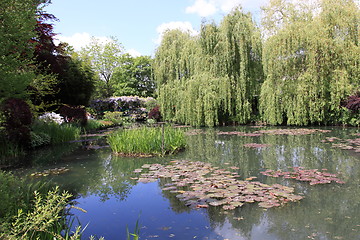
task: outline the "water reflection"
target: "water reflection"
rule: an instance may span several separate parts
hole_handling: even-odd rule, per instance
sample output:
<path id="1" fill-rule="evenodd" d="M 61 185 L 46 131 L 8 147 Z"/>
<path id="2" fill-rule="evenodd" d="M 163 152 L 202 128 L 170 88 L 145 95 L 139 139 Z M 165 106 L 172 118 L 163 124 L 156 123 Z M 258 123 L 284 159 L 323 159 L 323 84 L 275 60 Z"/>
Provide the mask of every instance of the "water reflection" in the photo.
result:
<path id="1" fill-rule="evenodd" d="M 140 213 L 141 233 L 142 239 L 254 239 L 360 239 L 360 160 L 360 155 L 337 149 L 331 148 L 331 144 L 320 142 L 327 136 L 334 136 L 348 138 L 356 129 L 343 130 L 334 128 L 332 132 L 300 136 L 264 135 L 254 137 L 218 135 L 219 129 L 204 129 L 201 134 L 188 136 L 188 149 L 175 156 L 163 158 L 147 158 L 143 159 L 123 158 L 112 155 L 109 150 L 89 151 L 78 150 L 64 157 L 60 165 L 65 163 L 71 170 L 63 175 L 51 176 L 52 180 L 75 194 L 79 207 L 86 209 L 88 213 L 73 211 L 84 225 L 90 223 L 83 237 L 87 237 L 91 234 L 102 235 L 108 239 L 124 239 L 127 224 L 132 231 Z M 222 168 L 239 167 L 238 171 L 242 179 L 256 175 L 259 181 L 269 184 L 278 183 L 295 187 L 297 193 L 304 194 L 305 198 L 299 202 L 287 204 L 283 207 L 271 209 L 265 211 L 254 204 L 247 204 L 232 211 L 225 211 L 218 207 L 211 207 L 207 209 L 191 210 L 176 198 L 176 193 L 161 191 L 159 187 L 169 183 L 170 179 L 162 179 L 156 183 L 138 184 L 133 178 L 138 175 L 132 171 L 147 163 L 160 163 L 165 164 L 173 159 L 185 159 L 195 161 L 205 161 Z M 347 182 L 343 185 L 334 184 L 311 186 L 306 183 L 262 176 L 259 172 L 265 169 L 283 170 L 300 165 L 308 169 L 326 169 L 332 173 L 341 173 L 340 177 Z M 233 131 L 252 132 L 256 130 L 248 127 L 233 127 L 231 128 L 221 128 L 221 131 Z M 265 148 L 250 148 L 243 146 L 248 143 L 268 144 L 272 145 Z"/>

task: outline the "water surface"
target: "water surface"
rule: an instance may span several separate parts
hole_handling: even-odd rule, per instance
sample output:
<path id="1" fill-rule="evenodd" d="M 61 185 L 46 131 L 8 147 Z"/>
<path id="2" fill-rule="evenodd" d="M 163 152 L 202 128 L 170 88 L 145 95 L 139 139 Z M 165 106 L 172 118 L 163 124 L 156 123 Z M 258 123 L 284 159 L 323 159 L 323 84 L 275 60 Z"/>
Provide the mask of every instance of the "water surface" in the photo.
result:
<path id="1" fill-rule="evenodd" d="M 188 136 L 188 148 L 177 155 L 163 158 L 148 158 L 142 159 L 117 157 L 111 154 L 110 149 L 92 150 L 75 149 L 70 153 L 61 155 L 50 165 L 44 163 L 34 156 L 34 167 L 25 171 L 38 171 L 49 168 L 65 166 L 71 170 L 59 176 L 49 176 L 48 178 L 67 189 L 76 197 L 77 206 L 86 209 L 86 213 L 74 209 L 70 212 L 78 218 L 83 226 L 88 225 L 82 239 L 88 239 L 89 235 L 102 236 L 106 239 L 126 239 L 126 225 L 132 233 L 138 220 L 141 226 L 140 235 L 141 239 L 214 239 L 247 240 L 334 239 L 360 239 L 360 153 L 331 147 L 331 143 L 322 142 L 326 137 L 355 138 L 352 134 L 360 132 L 359 129 L 328 128 L 332 132 L 298 136 L 286 135 L 264 135 L 255 137 L 227 135 L 217 135 L 218 131 L 232 131 L 253 132 L 259 129 L 247 127 L 225 127 L 213 129 L 202 129 L 199 134 Z M 265 210 L 254 204 L 247 203 L 242 207 L 226 212 L 219 207 L 212 207 L 205 209 L 190 209 L 176 198 L 176 194 L 161 190 L 160 186 L 167 181 L 163 180 L 153 183 L 138 183 L 135 178 L 139 174 L 132 172 L 146 163 L 157 163 L 166 164 L 175 159 L 207 162 L 225 169 L 234 166 L 239 168 L 240 179 L 256 176 L 258 181 L 268 184 L 280 183 L 295 188 L 295 193 L 305 196 L 301 201 L 287 204 L 281 207 Z M 308 169 L 325 169 L 329 172 L 338 174 L 347 183 L 343 184 L 335 183 L 311 186 L 307 183 L 263 176 L 259 173 L 265 169 L 284 170 L 298 166 Z M 243 145 L 248 143 L 271 144 L 267 148 L 248 148 Z"/>

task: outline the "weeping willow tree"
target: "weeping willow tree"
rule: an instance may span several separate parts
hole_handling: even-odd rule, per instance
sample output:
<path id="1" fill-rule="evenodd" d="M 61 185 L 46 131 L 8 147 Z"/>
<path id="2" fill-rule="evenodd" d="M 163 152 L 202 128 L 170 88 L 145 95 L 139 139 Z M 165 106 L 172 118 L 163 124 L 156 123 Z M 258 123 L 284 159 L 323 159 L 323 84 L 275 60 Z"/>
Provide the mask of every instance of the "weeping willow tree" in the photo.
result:
<path id="1" fill-rule="evenodd" d="M 263 25 L 266 29 L 267 39 L 264 45 L 263 60 L 266 78 L 261 88 L 260 105 L 260 110 L 264 120 L 272 124 L 304 125 L 313 124 L 334 124 L 340 121 L 344 110 L 340 106 L 341 101 L 359 88 L 360 84 L 360 48 L 359 44 L 360 36 L 359 26 L 360 22 L 360 14 L 359 7 L 351 0 L 318 0 L 313 7 L 303 3 L 295 5 L 285 0 L 272 0 L 264 12 L 265 14 Z"/>
<path id="2" fill-rule="evenodd" d="M 261 62 L 262 55 L 260 32 L 254 23 L 250 14 L 244 14 L 240 9 L 236 9 L 224 18 L 220 25 L 204 22 L 201 27 L 200 35 L 192 36 L 188 33 L 177 30 L 168 31 L 164 36 L 163 40 L 156 53 L 154 67 L 154 75 L 157 82 L 159 99 L 164 120 L 174 121 L 195 126 L 213 126 L 232 121 L 240 123 L 246 123 L 250 121 L 257 110 L 255 101 L 260 89 L 260 84 L 263 78 L 263 74 Z"/>

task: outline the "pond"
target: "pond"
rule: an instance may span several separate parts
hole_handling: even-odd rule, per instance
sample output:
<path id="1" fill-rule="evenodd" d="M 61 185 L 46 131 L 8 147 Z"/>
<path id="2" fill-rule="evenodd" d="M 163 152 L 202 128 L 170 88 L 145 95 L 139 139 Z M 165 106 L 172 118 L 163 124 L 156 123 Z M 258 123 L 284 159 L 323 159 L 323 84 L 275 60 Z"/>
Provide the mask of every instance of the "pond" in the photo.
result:
<path id="1" fill-rule="evenodd" d="M 187 138 L 188 146 L 186 150 L 176 155 L 163 158 L 123 158 L 111 154 L 110 149 L 86 150 L 73 144 L 70 154 L 62 149 L 42 151 L 33 154 L 33 167 L 29 169 L 22 169 L 21 174 L 26 175 L 46 169 L 64 167 L 69 170 L 62 174 L 43 177 L 67 189 L 75 196 L 76 206 L 85 210 L 72 209 L 71 212 L 86 229 L 82 239 L 88 239 L 92 235 L 98 237 L 102 236 L 106 239 L 126 239 L 126 227 L 132 233 L 138 220 L 140 227 L 140 239 L 206 239 L 253 240 L 328 239 L 360 239 L 360 153 L 353 150 L 343 150 L 344 145 L 337 145 L 341 139 L 358 138 L 359 129 L 326 128 L 327 131 L 303 135 L 273 134 L 249 134 L 260 130 L 273 129 L 269 127 L 258 129 L 246 126 L 216 128 L 192 130 Z M 177 197 L 178 193 L 162 189 L 170 179 L 162 179 L 148 183 L 138 182 L 139 174 L 133 170 L 140 169 L 145 165 L 158 163 L 165 166 L 174 161 L 204 162 L 216 168 L 238 173 L 237 179 L 261 182 L 269 185 L 278 184 L 294 188 L 294 193 L 303 197 L 300 201 L 286 203 L 279 207 L 265 208 L 259 207 L 258 203 L 247 203 L 234 209 L 224 210 L 222 206 L 212 206 L 196 208 L 189 207 Z M 306 169 L 316 169 L 337 175 L 344 183 L 333 183 L 311 185 L 307 182 L 279 177 L 266 176 L 260 173 L 269 169 L 276 170 L 290 171 L 294 167 L 302 167 Z"/>

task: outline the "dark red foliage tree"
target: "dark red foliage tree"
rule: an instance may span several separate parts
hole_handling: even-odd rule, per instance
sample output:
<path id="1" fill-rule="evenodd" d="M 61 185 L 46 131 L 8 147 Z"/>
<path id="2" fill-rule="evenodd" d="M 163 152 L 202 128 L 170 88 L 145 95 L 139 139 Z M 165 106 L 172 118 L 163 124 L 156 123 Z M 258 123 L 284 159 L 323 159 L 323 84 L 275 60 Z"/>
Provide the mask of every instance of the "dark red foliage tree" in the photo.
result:
<path id="1" fill-rule="evenodd" d="M 53 87 L 53 91 L 42 99 L 45 102 L 58 102 L 73 105 L 87 105 L 94 90 L 94 72 L 90 69 L 83 66 L 79 61 L 72 59 L 66 52 L 67 43 L 54 44 L 54 40 L 57 34 L 54 31 L 54 27 L 52 22 L 59 21 L 54 15 L 45 12 L 40 9 L 37 14 L 37 24 L 35 29 L 37 36 L 31 40 L 35 45 L 35 50 L 34 52 L 36 64 L 41 73 L 57 75 L 58 83 Z M 37 92 L 40 91 L 36 86 L 32 86 L 33 100 L 39 101 Z M 45 4 L 49 4 L 48 0 Z"/>
<path id="2" fill-rule="evenodd" d="M 64 117 L 67 122 L 70 122 L 79 123 L 83 126 L 85 126 L 87 122 L 87 113 L 85 107 L 75 106 L 64 105 L 60 107 L 59 111 L 60 115 Z"/>
<path id="3" fill-rule="evenodd" d="M 152 108 L 148 114 L 148 119 L 153 119 L 159 122 L 160 120 L 161 122 L 161 117 L 160 108 L 161 107 L 157 106 L 153 108 L 153 110 Z"/>
<path id="4" fill-rule="evenodd" d="M 341 106 L 342 106 L 350 110 L 354 113 L 359 112 L 360 108 L 360 91 L 355 94 L 351 96 L 349 96 L 346 100 L 342 102 Z"/>
<path id="5" fill-rule="evenodd" d="M 4 115 L 5 119 L 3 124 L 5 128 L 6 134 L 9 140 L 23 147 L 30 147 L 30 126 L 32 122 L 32 114 L 29 106 L 24 100 L 13 98 L 8 99 L 2 104 L 1 109 Z"/>

